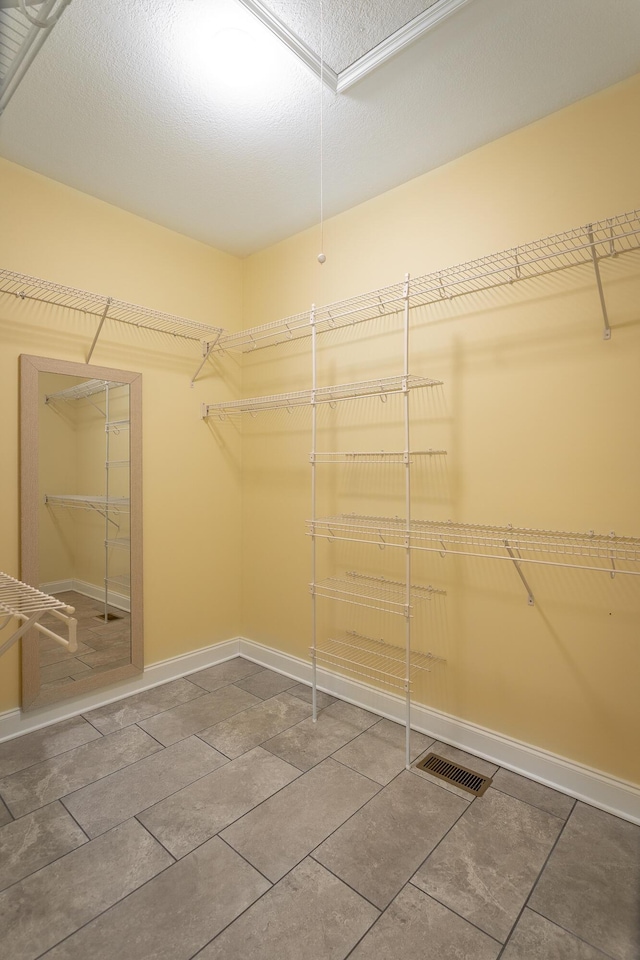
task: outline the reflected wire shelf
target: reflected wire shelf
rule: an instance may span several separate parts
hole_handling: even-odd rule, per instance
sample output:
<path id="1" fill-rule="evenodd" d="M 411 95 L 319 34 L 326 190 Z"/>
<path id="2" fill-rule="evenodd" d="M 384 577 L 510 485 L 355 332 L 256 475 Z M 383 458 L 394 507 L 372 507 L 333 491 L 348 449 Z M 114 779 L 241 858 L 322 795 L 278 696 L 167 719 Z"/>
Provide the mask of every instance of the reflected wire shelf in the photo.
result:
<path id="1" fill-rule="evenodd" d="M 426 450 L 413 450 L 408 453 L 401 451 L 365 451 L 349 452 L 345 451 L 323 452 L 310 453 L 310 463 L 351 463 L 355 462 L 378 463 L 390 463 L 405 464 L 414 462 L 415 458 L 438 456 L 447 454 L 447 450 L 439 449 L 430 449 Z"/>

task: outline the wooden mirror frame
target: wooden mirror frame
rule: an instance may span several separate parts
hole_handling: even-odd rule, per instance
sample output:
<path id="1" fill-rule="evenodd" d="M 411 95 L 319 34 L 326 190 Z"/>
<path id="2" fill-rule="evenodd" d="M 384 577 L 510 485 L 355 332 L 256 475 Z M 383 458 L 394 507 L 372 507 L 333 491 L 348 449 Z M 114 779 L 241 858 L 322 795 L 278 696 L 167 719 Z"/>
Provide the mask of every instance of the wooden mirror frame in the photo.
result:
<path id="1" fill-rule="evenodd" d="M 25 583 L 39 586 L 39 432 L 38 379 L 41 372 L 108 380 L 130 384 L 130 531 L 131 663 L 46 689 L 41 689 L 37 630 L 32 630 L 22 638 L 22 710 L 34 709 L 84 694 L 139 674 L 144 668 L 143 637 L 142 538 L 142 378 L 140 374 L 117 369 L 28 355 L 20 355 L 20 464 L 21 578 Z"/>

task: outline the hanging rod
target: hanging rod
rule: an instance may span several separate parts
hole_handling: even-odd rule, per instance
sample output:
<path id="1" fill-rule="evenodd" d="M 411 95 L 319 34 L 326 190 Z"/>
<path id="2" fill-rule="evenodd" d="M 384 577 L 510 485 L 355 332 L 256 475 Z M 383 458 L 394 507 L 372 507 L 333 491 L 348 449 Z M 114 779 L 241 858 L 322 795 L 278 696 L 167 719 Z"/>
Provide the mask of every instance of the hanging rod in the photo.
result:
<path id="1" fill-rule="evenodd" d="M 340 401 L 361 398 L 378 397 L 383 400 L 389 395 L 403 393 L 410 390 L 441 385 L 443 381 L 417 376 L 396 376 L 331 386 L 283 394 L 202 405 L 202 418 L 216 416 L 220 421 L 237 414 L 248 413 L 252 414 L 266 410 L 285 409 L 323 403 L 333 404 Z"/>
<path id="2" fill-rule="evenodd" d="M 0 571 L 0 617 L 3 621 L 0 625 L 0 630 L 4 629 L 15 617 L 22 623 L 0 647 L 0 657 L 33 627 L 66 648 L 72 653 L 77 650 L 76 628 L 77 620 L 73 618 L 74 608 L 53 597 Z M 64 638 L 37 621 L 45 614 L 50 614 L 65 624 L 69 637 Z"/>
<path id="3" fill-rule="evenodd" d="M 411 308 L 452 299 L 538 277 L 576 266 L 592 265 L 595 269 L 607 340 L 609 325 L 599 272 L 599 261 L 640 249 L 640 211 L 635 210 L 581 226 L 574 229 L 412 279 L 409 291 L 405 289 L 404 281 L 361 295 L 318 308 L 313 313 L 317 333 L 321 333 L 400 312 L 407 298 Z M 216 349 L 247 352 L 297 339 L 311 336 L 312 310 L 220 337 Z"/>
<path id="4" fill-rule="evenodd" d="M 405 648 L 391 644 L 381 639 L 370 638 L 353 631 L 348 631 L 340 637 L 319 639 L 316 648 L 311 648 L 311 656 L 324 665 L 339 672 L 359 676 L 366 680 L 380 683 L 391 688 L 406 691 L 419 674 L 430 671 L 435 664 L 447 661 L 430 653 L 419 653 L 411 651 L 409 676 L 407 677 Z"/>
<path id="5" fill-rule="evenodd" d="M 100 324 L 89 353 L 90 357 L 105 319 L 111 320 L 173 336 L 202 342 L 205 354 L 209 343 L 215 343 L 223 332 L 222 328 L 209 325 L 160 311 L 27 275 L 8 270 L 0 269 L 0 292 L 10 294 L 22 299 L 28 299 L 82 312 L 99 318 Z"/>

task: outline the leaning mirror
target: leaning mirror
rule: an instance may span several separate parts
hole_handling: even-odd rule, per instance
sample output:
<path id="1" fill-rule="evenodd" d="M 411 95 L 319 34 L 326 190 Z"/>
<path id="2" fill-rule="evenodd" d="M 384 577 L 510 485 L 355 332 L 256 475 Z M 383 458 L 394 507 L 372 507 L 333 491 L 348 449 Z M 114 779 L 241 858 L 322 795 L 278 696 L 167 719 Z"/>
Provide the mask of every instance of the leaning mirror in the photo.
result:
<path id="1" fill-rule="evenodd" d="M 39 621 L 46 630 L 32 629 L 22 640 L 22 708 L 27 709 L 44 706 L 124 679 L 143 669 L 141 491 L 141 375 L 132 372 L 25 355 L 21 358 L 21 580 L 75 608 L 77 649 L 71 651 L 56 641 L 53 613 Z"/>

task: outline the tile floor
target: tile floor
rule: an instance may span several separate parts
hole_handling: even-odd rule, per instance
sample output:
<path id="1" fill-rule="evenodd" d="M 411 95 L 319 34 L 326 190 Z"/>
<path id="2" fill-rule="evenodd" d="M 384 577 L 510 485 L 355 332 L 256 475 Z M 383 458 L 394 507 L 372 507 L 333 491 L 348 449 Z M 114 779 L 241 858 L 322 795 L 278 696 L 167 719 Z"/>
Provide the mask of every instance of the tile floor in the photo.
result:
<path id="1" fill-rule="evenodd" d="M 104 604 L 75 591 L 57 592 L 56 597 L 75 608 L 75 617 L 78 621 L 77 630 L 78 650 L 72 654 L 51 638 L 40 636 L 40 676 L 42 688 L 64 685 L 100 672 L 128 664 L 131 660 L 130 625 L 130 614 L 114 607 L 108 608 L 117 618 L 106 623 L 98 618 L 104 615 Z M 55 631 L 60 629 L 60 622 L 50 614 L 42 617 L 41 623 Z"/>
<path id="2" fill-rule="evenodd" d="M 0 941 L 3 960 L 191 960 L 574 960 L 637 960 L 640 956 L 640 828 L 540 785 L 415 733 L 411 749 L 416 758 L 432 748 L 494 778 L 485 796 L 475 799 L 421 772 L 404 770 L 404 728 L 323 694 L 318 724 L 311 723 L 310 688 L 238 658 L 0 745 Z"/>

